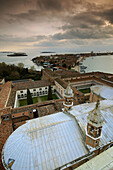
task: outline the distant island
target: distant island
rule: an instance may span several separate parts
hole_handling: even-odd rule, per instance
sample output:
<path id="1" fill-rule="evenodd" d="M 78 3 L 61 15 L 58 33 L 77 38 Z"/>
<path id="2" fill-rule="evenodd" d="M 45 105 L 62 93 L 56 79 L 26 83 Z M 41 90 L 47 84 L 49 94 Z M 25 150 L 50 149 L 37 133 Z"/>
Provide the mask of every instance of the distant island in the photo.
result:
<path id="1" fill-rule="evenodd" d="M 45 51 L 43 52 L 39 52 L 42 53 L 55 53 L 57 52 Z"/>
<path id="2" fill-rule="evenodd" d="M 19 52 L 19 53 L 8 54 L 7 56 L 13 56 L 11 57 L 22 56 L 28 56 L 26 55 L 28 54 L 24 53 Z"/>
<path id="3" fill-rule="evenodd" d="M 8 51 L 1 51 L 0 53 L 12 53 L 14 52 Z"/>

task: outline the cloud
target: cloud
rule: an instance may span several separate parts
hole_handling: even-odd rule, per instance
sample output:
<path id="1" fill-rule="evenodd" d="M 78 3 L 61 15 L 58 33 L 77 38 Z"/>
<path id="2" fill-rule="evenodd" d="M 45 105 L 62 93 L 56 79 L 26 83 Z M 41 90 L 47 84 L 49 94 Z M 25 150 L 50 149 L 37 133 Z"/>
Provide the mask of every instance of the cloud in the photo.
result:
<path id="1" fill-rule="evenodd" d="M 4 35 L 0 35 L 0 41 L 4 42 L 2 41 L 13 42 L 17 42 L 15 43 L 22 42 L 20 43 L 27 42 L 25 43 L 30 42 L 36 42 L 42 40 L 46 38 L 46 36 L 42 35 L 44 36 L 39 35 L 35 36 L 27 37 L 22 38 L 24 37 L 19 37 L 5 34 Z"/>
<path id="2" fill-rule="evenodd" d="M 106 28 L 96 29 L 96 31 L 94 27 L 94 29 L 77 29 L 75 28 L 74 30 L 70 29 L 71 30 L 66 31 L 63 33 L 58 33 L 52 36 L 52 38 L 57 40 L 68 39 L 77 39 L 75 38 L 80 39 L 101 39 L 112 38 L 113 36 L 113 28 L 108 26 Z"/>
<path id="3" fill-rule="evenodd" d="M 112 15 L 113 11 L 112 0 L 94 0 L 96 1 L 88 0 L 30 0 L 21 0 L 17 1 L 13 0 L 0 0 L 0 20 L 1 24 L 0 31 L 0 42 L 14 43 L 18 45 L 26 46 L 37 47 L 48 47 L 46 48 L 54 47 L 58 48 L 62 47 L 63 49 L 68 48 L 74 48 L 74 46 L 80 46 L 85 47 L 89 45 L 97 45 L 93 42 L 102 42 L 109 39 L 112 45 L 113 29 L 113 19 Z"/>

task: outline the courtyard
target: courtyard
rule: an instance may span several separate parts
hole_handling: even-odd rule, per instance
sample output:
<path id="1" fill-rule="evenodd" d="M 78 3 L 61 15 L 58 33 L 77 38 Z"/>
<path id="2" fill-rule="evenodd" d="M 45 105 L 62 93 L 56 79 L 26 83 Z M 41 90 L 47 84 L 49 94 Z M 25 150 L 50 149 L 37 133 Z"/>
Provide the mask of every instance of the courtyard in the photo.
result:
<path id="1" fill-rule="evenodd" d="M 33 104 L 43 102 L 48 100 L 48 95 L 44 96 L 40 96 L 31 98 L 33 99 Z M 27 99 L 21 99 L 23 100 L 19 100 L 19 107 L 27 105 Z M 53 100 L 58 99 L 58 98 L 56 94 L 52 94 Z"/>

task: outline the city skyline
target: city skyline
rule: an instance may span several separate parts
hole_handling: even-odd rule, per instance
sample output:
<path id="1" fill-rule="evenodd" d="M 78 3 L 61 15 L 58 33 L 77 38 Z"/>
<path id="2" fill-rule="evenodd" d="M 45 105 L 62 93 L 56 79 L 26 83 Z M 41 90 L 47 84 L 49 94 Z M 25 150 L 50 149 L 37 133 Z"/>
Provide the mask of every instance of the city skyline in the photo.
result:
<path id="1" fill-rule="evenodd" d="M 23 0 L 17 1 L 13 0 L 5 1 L 1 0 L 0 11 L 0 24 L 1 22 L 0 31 L 0 51 L 61 51 L 106 51 L 112 51 L 113 37 L 113 16 L 112 18 L 113 9 L 112 0 L 105 1 L 99 0 L 94 1 L 84 0 L 85 1 L 79 0 L 61 0 L 63 1 L 57 0 L 58 1 L 52 0 L 33 0 L 35 1 L 27 0 Z"/>

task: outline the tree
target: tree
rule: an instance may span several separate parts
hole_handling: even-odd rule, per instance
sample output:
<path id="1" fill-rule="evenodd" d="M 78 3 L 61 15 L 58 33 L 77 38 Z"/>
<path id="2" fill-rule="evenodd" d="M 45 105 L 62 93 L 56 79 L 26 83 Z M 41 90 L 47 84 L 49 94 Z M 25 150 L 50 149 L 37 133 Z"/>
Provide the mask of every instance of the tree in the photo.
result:
<path id="1" fill-rule="evenodd" d="M 71 66 L 69 64 L 68 69 L 69 70 L 71 70 Z"/>
<path id="2" fill-rule="evenodd" d="M 20 75 L 16 70 L 15 72 L 11 72 L 10 76 L 11 78 L 11 80 L 16 80 L 20 79 Z"/>
<path id="3" fill-rule="evenodd" d="M 18 67 L 23 68 L 24 66 L 24 64 L 22 63 L 18 63 Z"/>
<path id="4" fill-rule="evenodd" d="M 67 66 L 65 62 L 62 66 L 63 67 L 65 67 L 66 69 Z"/>
<path id="5" fill-rule="evenodd" d="M 33 100 L 30 92 L 28 88 L 27 91 L 27 103 L 28 105 L 33 104 Z"/>
<path id="6" fill-rule="evenodd" d="M 30 69 L 32 71 L 36 71 L 35 67 L 33 66 L 31 66 Z"/>
<path id="7" fill-rule="evenodd" d="M 52 94 L 51 85 L 49 85 L 48 94 L 48 100 L 52 100 L 53 99 Z"/>

